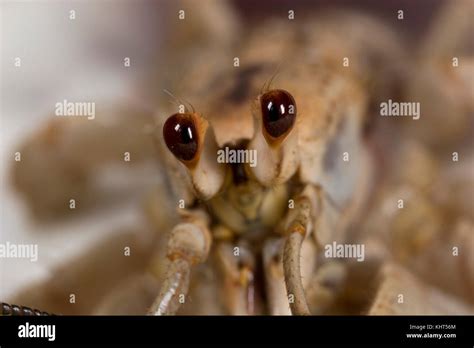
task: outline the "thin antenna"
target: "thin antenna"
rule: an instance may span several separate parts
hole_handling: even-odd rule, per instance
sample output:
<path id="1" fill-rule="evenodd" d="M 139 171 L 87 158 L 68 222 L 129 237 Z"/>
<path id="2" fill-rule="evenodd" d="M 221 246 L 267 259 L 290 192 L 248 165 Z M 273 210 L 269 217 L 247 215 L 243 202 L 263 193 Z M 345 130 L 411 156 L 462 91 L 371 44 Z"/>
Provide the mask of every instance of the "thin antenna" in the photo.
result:
<path id="1" fill-rule="evenodd" d="M 178 108 L 181 104 L 182 105 L 185 107 L 185 111 L 188 112 L 188 106 L 181 100 L 174 95 L 168 90 L 167 89 L 163 89 L 163 92 L 170 96 L 177 104 Z M 191 107 L 194 113 L 194 107 L 188 102 L 189 105 L 191 105 Z"/>
<path id="2" fill-rule="evenodd" d="M 195 108 L 194 107 L 189 101 L 185 100 L 184 100 L 191 108 L 193 112 L 194 114 L 195 112 Z"/>
<path id="3" fill-rule="evenodd" d="M 278 65 L 275 70 L 271 77 L 267 80 L 265 82 L 262 87 L 261 91 L 260 95 L 261 94 L 265 91 L 266 91 L 270 88 L 271 84 L 276 76 L 280 73 L 280 70 L 283 64 L 283 59 Z"/>

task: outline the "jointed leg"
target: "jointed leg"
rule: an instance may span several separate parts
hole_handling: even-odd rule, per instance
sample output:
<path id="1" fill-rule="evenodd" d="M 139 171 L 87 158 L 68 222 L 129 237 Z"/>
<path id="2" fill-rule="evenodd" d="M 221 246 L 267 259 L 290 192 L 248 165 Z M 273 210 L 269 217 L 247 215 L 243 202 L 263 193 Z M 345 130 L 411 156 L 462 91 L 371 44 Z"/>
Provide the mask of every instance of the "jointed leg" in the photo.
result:
<path id="1" fill-rule="evenodd" d="M 263 261 L 265 277 L 267 299 L 269 315 L 291 315 L 289 302 L 293 301 L 295 296 L 288 296 L 285 281 L 283 262 L 283 258 L 285 239 L 282 238 L 278 239 L 270 239 L 266 241 L 263 250 Z M 317 250 L 314 242 L 312 238 L 307 238 L 302 242 L 301 253 L 301 272 L 302 284 L 306 292 L 306 296 L 308 296 L 307 292 L 315 276 Z"/>
<path id="2" fill-rule="evenodd" d="M 291 315 L 285 284 L 284 272 L 283 270 L 282 255 L 284 240 L 282 239 L 271 239 L 266 241 L 263 250 L 263 262 L 265 278 L 268 309 L 269 315 Z"/>
<path id="3" fill-rule="evenodd" d="M 45 312 L 43 312 L 37 309 L 33 309 L 25 306 L 13 305 L 6 303 L 2 302 L 0 303 L 1 309 L 0 317 L 1 316 L 47 316 L 52 315 L 52 314 Z"/>
<path id="4" fill-rule="evenodd" d="M 284 247 L 283 260 L 283 264 L 286 286 L 292 313 L 299 315 L 310 315 L 310 313 L 306 299 L 302 282 L 300 266 L 301 260 L 301 247 L 304 239 L 307 233 L 310 215 L 310 205 L 308 200 L 304 197 L 300 199 L 297 207 L 298 211 L 294 219 L 290 224 L 288 228 L 288 236 Z"/>
<path id="5" fill-rule="evenodd" d="M 153 304 L 149 311 L 149 314 L 156 315 L 168 315 L 175 314 L 180 305 L 180 296 L 186 296 L 189 288 L 190 268 L 190 264 L 186 259 L 178 258 L 171 262 L 167 271 L 165 280 L 158 297 Z"/>
<path id="6" fill-rule="evenodd" d="M 206 217 L 201 211 L 188 214 L 185 218 L 186 222 L 179 224 L 172 230 L 169 242 L 168 241 L 167 257 L 171 262 L 166 273 L 165 279 L 159 295 L 149 310 L 148 315 L 170 315 L 175 314 L 183 302 L 188 292 L 190 276 L 191 266 L 198 263 L 204 262 L 207 258 L 209 251 L 211 242 L 211 238 Z"/>
<path id="7" fill-rule="evenodd" d="M 283 267 L 288 298 L 292 314 L 297 315 L 309 315 L 310 311 L 307 302 L 304 290 L 301 273 L 301 251 L 303 242 L 308 234 L 311 233 L 312 223 L 315 219 L 315 215 L 319 213 L 318 196 L 316 190 L 308 186 L 296 201 L 296 205 L 294 209 L 290 211 L 287 220 L 286 234 L 287 238 L 284 246 L 283 257 Z"/>
<path id="8" fill-rule="evenodd" d="M 245 245 L 237 245 L 238 249 L 227 242 L 221 242 L 216 247 L 216 255 L 218 263 L 221 267 L 221 271 L 223 275 L 223 298 L 225 298 L 225 305 L 229 314 L 234 315 L 252 315 L 256 313 L 255 275 L 255 262 L 254 257 L 250 250 Z"/>

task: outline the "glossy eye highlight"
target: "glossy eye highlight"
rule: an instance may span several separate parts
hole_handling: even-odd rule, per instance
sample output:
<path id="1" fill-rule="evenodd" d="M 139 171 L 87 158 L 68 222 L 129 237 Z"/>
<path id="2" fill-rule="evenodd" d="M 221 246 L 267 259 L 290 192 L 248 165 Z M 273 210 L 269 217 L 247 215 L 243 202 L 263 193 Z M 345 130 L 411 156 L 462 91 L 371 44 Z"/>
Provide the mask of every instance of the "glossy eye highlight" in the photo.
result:
<path id="1" fill-rule="evenodd" d="M 190 161 L 194 159 L 198 153 L 199 141 L 195 121 L 192 113 L 176 113 L 168 118 L 163 127 L 163 133 L 164 139 L 168 148 L 179 160 L 186 161 Z"/>
<path id="2" fill-rule="evenodd" d="M 263 125 L 265 130 L 270 137 L 275 139 L 287 134 L 292 128 L 296 118 L 296 105 L 293 96 L 287 91 L 279 89 L 275 89 L 263 94 L 260 99 L 262 116 L 263 118 Z"/>

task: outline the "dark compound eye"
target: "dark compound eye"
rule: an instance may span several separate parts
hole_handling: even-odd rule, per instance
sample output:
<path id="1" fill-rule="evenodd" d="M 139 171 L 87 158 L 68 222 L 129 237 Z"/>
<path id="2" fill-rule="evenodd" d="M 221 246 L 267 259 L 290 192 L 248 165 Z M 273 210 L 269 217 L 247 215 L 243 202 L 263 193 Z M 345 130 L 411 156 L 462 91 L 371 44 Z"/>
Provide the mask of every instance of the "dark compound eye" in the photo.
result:
<path id="1" fill-rule="evenodd" d="M 198 152 L 198 136 L 194 118 L 191 113 L 182 113 L 184 114 L 177 113 L 168 118 L 163 127 L 163 135 L 167 146 L 172 153 L 179 159 L 185 161 L 190 161 L 194 159 Z"/>
<path id="2" fill-rule="evenodd" d="M 266 131 L 272 138 L 278 138 L 288 132 L 293 127 L 296 116 L 296 105 L 294 99 L 291 94 L 284 90 L 275 89 L 263 94 L 260 99 L 263 119 L 263 124 Z"/>

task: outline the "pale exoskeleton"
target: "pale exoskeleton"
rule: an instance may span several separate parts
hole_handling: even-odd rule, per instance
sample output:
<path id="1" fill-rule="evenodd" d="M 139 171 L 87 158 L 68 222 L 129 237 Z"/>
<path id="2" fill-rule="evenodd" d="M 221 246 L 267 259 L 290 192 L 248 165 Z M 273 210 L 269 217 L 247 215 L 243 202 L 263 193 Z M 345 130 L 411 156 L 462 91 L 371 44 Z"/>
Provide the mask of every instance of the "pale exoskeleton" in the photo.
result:
<path id="1" fill-rule="evenodd" d="M 366 32 L 352 33 L 351 44 L 338 46 L 343 41 L 331 24 L 323 21 L 318 31 L 313 23 L 307 25 L 311 30 L 298 30 L 294 33 L 279 22 L 264 25 L 248 38 L 238 60 L 254 63 L 244 67 L 244 74 L 225 83 L 225 74 L 217 75 L 210 87 L 222 81 L 220 90 L 212 99 L 197 93 L 205 117 L 190 110 L 168 118 L 172 126 L 164 129 L 165 142 L 184 167 L 169 155 L 169 168 L 175 169 L 178 191 L 186 205 L 195 205 L 195 199 L 209 202 L 206 207 L 213 221 L 211 228 L 203 228 L 208 218 L 194 220 L 198 227 L 189 224 L 178 226 L 167 251 L 171 262 L 167 280 L 150 313 L 173 313 L 179 305 L 179 298 L 185 293 L 191 265 L 210 252 L 209 235 L 217 242 L 215 259 L 222 265 L 227 312 L 238 314 L 260 312 L 262 306 L 256 300 L 255 280 L 258 275 L 259 247 L 263 250 L 263 265 L 268 311 L 273 314 L 288 314 L 288 301 L 293 313 L 308 314 L 309 307 L 304 298 L 305 289 L 317 295 L 311 307 L 317 311 L 324 306 L 324 282 L 343 282 L 347 272 L 337 265 L 316 256 L 322 245 L 332 240 L 344 241 L 345 224 L 353 221 L 362 206 L 371 176 L 370 159 L 364 156 L 364 147 L 360 131 L 367 112 L 367 99 L 390 95 L 397 74 L 403 70 L 394 62 L 401 54 L 395 38 L 381 28 L 373 27 L 367 22 L 363 28 L 375 31 L 393 46 L 373 47 L 364 40 Z M 387 290 L 392 291 L 405 285 L 412 290 L 419 305 L 411 308 L 411 313 L 461 313 L 463 305 L 441 294 L 423 303 L 424 284 L 411 281 L 411 276 L 393 267 L 385 267 L 384 274 L 387 280 L 382 282 L 378 297 L 382 303 Z M 264 153 L 260 167 L 233 165 L 225 170 L 216 161 L 216 151 L 225 146 Z M 293 105 L 301 116 L 289 121 L 291 132 L 283 128 L 281 138 L 269 135 L 272 129 L 265 114 L 265 105 L 278 103 L 281 98 L 284 110 Z M 190 144 L 198 137 L 191 153 L 179 153 L 179 140 L 167 133 L 180 128 L 191 129 Z M 271 79 L 272 83 L 261 88 L 258 83 L 278 65 L 280 57 L 292 56 L 292 67 L 285 66 Z M 425 185 L 430 173 L 414 165 L 420 159 L 416 157 L 403 165 L 412 168 L 417 187 Z M 338 61 L 343 55 L 344 48 L 355 55 L 356 68 L 347 76 Z M 361 62 L 382 59 L 392 71 L 377 71 L 380 75 L 371 80 L 374 67 L 367 68 Z M 466 247 L 470 246 L 469 224 L 464 223 L 455 230 L 460 232 L 457 243 Z M 281 224 L 276 221 L 284 204 L 278 205 L 278 199 L 286 203 L 290 199 L 286 217 Z M 253 123 L 249 122 L 248 97 L 253 94 L 243 89 L 243 86 L 257 95 L 252 107 Z M 329 170 L 327 164 L 328 156 L 334 157 L 339 149 L 342 160 Z M 436 221 L 428 215 L 426 233 L 437 234 Z M 342 166 L 345 154 L 353 157 L 360 167 Z M 178 243 L 188 244 L 191 239 L 182 237 L 193 233 L 201 249 L 189 244 L 183 249 Z M 467 279 L 472 276 L 468 252 L 463 254 L 461 262 L 467 266 Z M 445 265 L 445 272 L 453 275 L 453 281 L 459 280 L 452 271 L 464 272 L 454 265 Z M 305 200 L 310 206 L 290 207 L 294 197 Z M 258 50 L 262 36 L 268 40 L 267 51 Z M 274 204 L 269 218 L 265 200 L 267 195 Z M 402 240 L 399 250 L 407 252 L 408 244 Z M 298 265 L 300 247 L 302 249 L 304 265 Z M 317 37 L 315 46 L 304 40 L 311 40 L 311 33 Z M 308 75 L 316 77 L 308 85 L 303 82 Z M 352 17 L 340 21 L 351 28 Z M 428 244 L 434 254 L 439 252 L 439 246 Z M 303 238 L 308 231 L 313 231 L 313 240 Z M 379 313 L 376 302 L 369 313 Z M 341 102 L 330 109 L 332 99 Z M 376 94 L 367 80 L 377 85 Z M 403 226 L 407 233 L 417 227 Z M 444 278 L 435 285 L 445 284 L 448 278 Z M 343 104 L 345 94 L 351 101 Z M 386 81 L 384 88 L 380 88 L 380 81 Z M 262 199 L 262 209 L 255 203 Z M 340 150 L 345 146 L 351 150 L 346 152 Z"/>
<path id="2" fill-rule="evenodd" d="M 77 271 L 73 263 L 57 274 L 58 279 L 42 298 L 28 303 L 36 306 L 47 298 L 67 296 L 67 289 L 80 287 L 91 281 L 86 269 L 100 263 L 112 294 L 106 297 L 103 291 L 85 291 L 84 311 L 99 313 L 144 313 L 149 306 L 149 314 L 193 313 L 206 314 L 253 314 L 366 313 L 376 293 L 366 290 L 367 283 L 377 289 L 374 279 L 383 260 L 376 258 L 386 251 L 386 245 L 362 262 L 341 262 L 326 259 L 321 251 L 325 245 L 356 240 L 357 221 L 366 217 L 366 202 L 377 172 L 363 132 L 373 113 L 373 107 L 402 87 L 401 81 L 406 81 L 406 54 L 396 35 L 387 27 L 362 15 L 336 13 L 293 20 L 284 17 L 264 22 L 246 31 L 239 31 L 231 14 L 223 11 L 215 16 L 223 26 L 211 20 L 203 25 L 204 38 L 193 40 L 196 22 L 180 21 L 170 47 L 186 42 L 182 51 L 169 50 L 169 61 L 158 69 L 160 79 L 166 80 L 159 88 L 161 99 L 154 111 L 157 124 L 138 118 L 134 127 L 119 119 L 117 129 L 94 127 L 97 132 L 88 145 L 94 155 L 78 163 L 85 173 L 113 158 L 117 161 L 129 147 L 117 147 L 122 137 L 143 135 L 145 141 L 136 140 L 137 150 L 145 159 L 156 158 L 167 175 L 157 191 L 151 190 L 147 210 L 161 239 L 148 238 L 145 246 L 134 248 L 138 264 L 127 270 L 124 259 L 113 255 L 85 258 L 88 262 Z M 244 163 L 221 163 L 218 151 L 227 148 L 249 155 Z M 61 160 L 69 148 L 81 156 L 80 146 L 58 147 L 57 174 L 69 177 Z M 41 208 L 49 214 L 68 196 L 59 190 Z M 70 128 L 67 145 L 80 145 L 82 131 L 93 134 L 76 126 Z M 94 143 L 110 137 L 115 140 L 103 152 L 93 153 Z M 34 202 L 37 182 L 24 180 L 31 189 Z M 29 146 L 41 152 L 44 142 L 34 142 Z M 159 154 L 150 150 L 152 136 L 158 146 Z M 99 254 L 104 247 L 117 241 L 108 241 L 93 250 Z M 394 271 L 388 266 L 387 277 L 392 285 Z M 18 298 L 35 298 L 32 289 Z M 193 11 L 186 7 L 189 20 L 194 21 Z M 173 97 L 160 93 L 163 88 L 170 90 Z M 401 282 L 416 288 L 419 282 Z M 410 243 L 400 242 L 402 251 Z M 150 273 L 139 272 L 148 265 Z M 153 257 L 153 248 L 161 249 Z"/>
<path id="3" fill-rule="evenodd" d="M 186 76 L 197 85 L 185 87 L 191 92 L 178 92 L 194 103 L 210 121 L 197 113 L 184 112 L 169 119 L 171 131 L 180 126 L 191 132 L 191 150 L 182 153 L 172 134 L 168 144 L 188 167 L 183 165 L 163 146 L 163 160 L 176 189 L 174 205 L 178 206 L 181 199 L 187 208 L 178 210 L 185 223 L 177 226 L 171 234 L 168 254 L 172 261 L 162 293 L 153 312 L 166 313 L 175 312 L 182 296 L 186 297 L 191 263 L 204 262 L 211 250 L 222 271 L 227 313 L 258 313 L 266 310 L 276 314 L 289 313 L 288 301 L 293 305 L 295 313 L 309 313 L 304 295 L 299 262 L 301 243 L 306 261 L 303 266 L 304 278 L 309 281 L 314 271 L 318 246 L 333 238 L 343 239 L 342 231 L 360 202 L 364 201 L 370 170 L 369 160 L 361 138 L 368 95 L 355 73 L 343 66 L 345 57 L 332 53 L 346 32 L 330 37 L 331 28 L 321 24 L 319 30 L 313 30 L 310 21 L 292 28 L 285 20 L 275 20 L 246 35 L 242 47 L 238 47 L 239 66 L 223 65 L 204 80 L 198 78 L 203 65 L 198 63 Z M 217 162 L 217 150 L 226 146 L 257 151 L 255 168 L 248 163 L 224 164 Z M 67 137 L 69 130 L 82 131 L 98 141 L 102 136 L 95 136 L 85 128 L 75 125 L 66 127 L 67 133 L 61 137 L 61 129 L 52 128 L 31 149 L 40 150 L 50 142 L 74 139 L 74 133 Z M 116 147 L 113 142 L 99 153 L 93 153 L 94 142 L 88 141 L 93 156 L 82 156 L 93 164 L 78 162 L 76 168 L 88 168 L 103 164 Z M 264 290 L 258 273 L 262 257 L 269 298 L 267 306 L 258 298 Z M 352 64 L 358 64 L 357 52 L 348 47 L 344 54 L 352 58 Z M 81 148 L 73 142 L 62 150 L 77 148 L 75 158 L 81 154 Z M 213 91 L 213 98 L 203 98 L 198 89 Z M 322 37 L 330 36 L 315 50 L 319 31 Z M 200 207 L 209 210 L 211 215 L 197 208 L 198 200 L 208 201 Z M 45 211 L 54 210 L 55 203 L 40 205 Z M 265 52 L 260 51 L 262 36 L 266 42 Z M 318 238 L 310 236 L 318 224 Z M 59 203 L 69 196 L 54 196 Z M 102 129 L 95 126 L 93 130 L 106 135 Z M 159 142 L 163 142 L 160 130 L 156 137 Z M 23 174 L 25 165 L 16 167 Z M 284 59 L 293 61 L 290 67 Z M 279 103 L 277 108 L 271 107 L 272 103 Z M 112 128 L 109 137 L 117 132 Z M 117 149 L 117 153 L 124 153 L 124 149 Z M 56 172 L 47 161 L 46 166 Z M 334 223 L 340 219 L 340 227 Z M 308 74 L 315 76 L 307 80 Z"/>
<path id="4" fill-rule="evenodd" d="M 267 302 L 264 306 L 273 314 L 298 314 L 311 314 L 304 292 L 324 258 L 318 255 L 323 246 L 334 241 L 344 243 L 346 228 L 360 213 L 370 189 L 372 164 L 362 136 L 372 95 L 369 81 L 392 80 L 389 72 L 377 71 L 378 76 L 369 74 L 367 64 L 370 59 L 390 61 L 400 54 L 395 37 L 385 28 L 358 16 L 332 14 L 323 20 L 308 18 L 294 26 L 281 20 L 270 21 L 250 33 L 236 54 L 239 61 L 208 81 L 190 81 L 186 98 L 194 102 L 190 108 L 177 99 L 177 110 L 167 119 L 161 110 L 157 115 L 160 119 L 156 137 L 161 146 L 176 194 L 176 204 L 182 201 L 181 214 L 183 221 L 171 231 L 167 254 L 170 264 L 161 292 L 150 310 L 152 314 L 174 314 L 187 294 L 192 266 L 205 262 L 211 257 L 221 265 L 227 312 L 233 314 L 252 314 L 261 312 L 257 278 L 263 269 Z M 224 149 L 242 154 L 255 153 L 257 161 L 221 163 L 217 154 Z M 376 31 L 380 39 L 375 46 L 366 40 L 367 32 L 348 30 L 362 20 L 368 22 L 362 28 Z M 209 97 L 205 95 L 214 88 L 218 89 Z M 262 51 L 262 37 L 266 43 Z"/>

